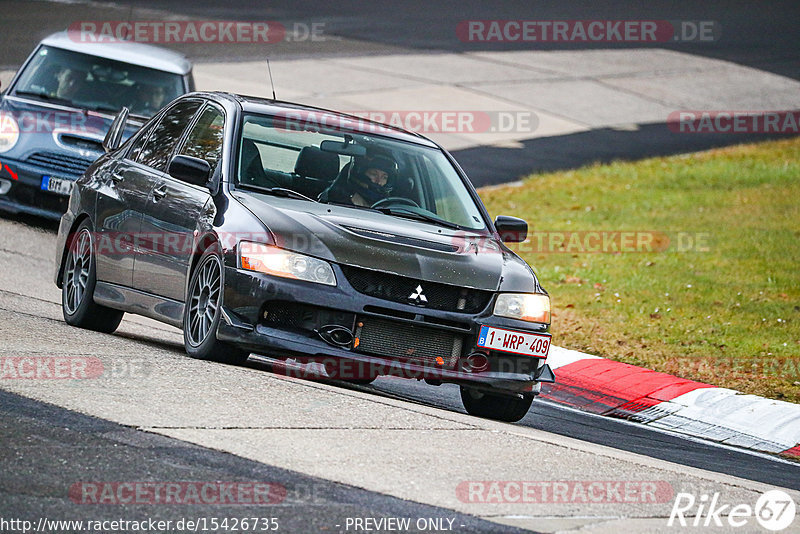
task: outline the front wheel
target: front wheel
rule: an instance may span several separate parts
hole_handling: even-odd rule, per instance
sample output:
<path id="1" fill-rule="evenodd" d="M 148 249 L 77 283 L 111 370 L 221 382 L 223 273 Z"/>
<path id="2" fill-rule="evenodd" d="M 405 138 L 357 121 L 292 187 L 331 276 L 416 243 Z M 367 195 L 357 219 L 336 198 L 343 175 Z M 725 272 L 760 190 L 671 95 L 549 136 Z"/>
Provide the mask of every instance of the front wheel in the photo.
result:
<path id="1" fill-rule="evenodd" d="M 223 271 L 221 257 L 214 250 L 205 250 L 191 276 L 187 300 L 185 305 L 183 321 L 184 344 L 187 354 L 194 358 L 233 364 L 241 364 L 247 360 L 249 353 L 220 341 L 216 337 L 216 331 L 221 319 L 223 280 Z"/>
<path id="2" fill-rule="evenodd" d="M 534 395 L 526 394 L 521 398 L 513 396 L 497 395 L 488 393 L 464 386 L 460 386 L 462 402 L 467 413 L 474 416 L 507 422 L 516 422 L 522 419 L 527 413 L 532 403 Z"/>
<path id="3" fill-rule="evenodd" d="M 111 333 L 115 331 L 121 322 L 124 312 L 102 306 L 94 302 L 93 297 L 96 284 L 96 264 L 93 237 L 90 225 L 86 221 L 79 227 L 74 237 L 68 241 L 68 250 L 62 278 L 62 311 L 65 322 L 69 325 L 104 333 Z"/>

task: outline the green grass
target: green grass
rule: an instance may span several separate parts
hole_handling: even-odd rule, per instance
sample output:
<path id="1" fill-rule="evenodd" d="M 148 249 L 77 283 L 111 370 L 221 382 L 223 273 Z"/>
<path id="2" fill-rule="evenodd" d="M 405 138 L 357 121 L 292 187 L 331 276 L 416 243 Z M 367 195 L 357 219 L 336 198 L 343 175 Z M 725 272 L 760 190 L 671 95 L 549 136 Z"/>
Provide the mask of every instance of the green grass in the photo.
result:
<path id="1" fill-rule="evenodd" d="M 650 252 L 590 253 L 578 252 L 549 252 L 524 243 L 514 248 L 532 265 L 552 298 L 554 343 L 689 378 L 778 399 L 800 402 L 800 137 L 788 140 L 739 146 L 686 155 L 591 166 L 572 171 L 535 175 L 525 179 L 522 186 L 484 189 L 479 192 L 492 215 L 507 214 L 526 218 L 532 232 L 611 231 L 656 231 L 671 238 L 665 250 Z M 702 246 L 681 250 L 677 242 L 678 234 L 703 238 Z"/>

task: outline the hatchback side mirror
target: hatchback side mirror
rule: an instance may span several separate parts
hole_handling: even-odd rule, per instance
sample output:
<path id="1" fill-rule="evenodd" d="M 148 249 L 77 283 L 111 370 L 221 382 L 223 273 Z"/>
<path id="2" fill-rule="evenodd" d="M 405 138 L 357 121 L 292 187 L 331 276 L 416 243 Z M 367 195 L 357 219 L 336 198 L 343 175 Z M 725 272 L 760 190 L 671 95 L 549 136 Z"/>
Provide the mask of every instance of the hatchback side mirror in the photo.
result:
<path id="1" fill-rule="evenodd" d="M 207 187 L 211 170 L 209 163 L 205 160 L 199 158 L 183 155 L 176 155 L 171 160 L 168 167 L 168 174 L 177 179 L 197 186 Z"/>
<path id="2" fill-rule="evenodd" d="M 129 114 L 129 110 L 127 107 L 123 107 L 117 115 L 110 127 L 102 143 L 103 148 L 106 153 L 112 152 L 120 146 Z"/>
<path id="3" fill-rule="evenodd" d="M 528 225 L 526 221 L 515 217 L 499 215 L 495 221 L 495 227 L 500 237 L 501 241 L 510 243 L 523 242 L 527 237 L 528 229 Z"/>

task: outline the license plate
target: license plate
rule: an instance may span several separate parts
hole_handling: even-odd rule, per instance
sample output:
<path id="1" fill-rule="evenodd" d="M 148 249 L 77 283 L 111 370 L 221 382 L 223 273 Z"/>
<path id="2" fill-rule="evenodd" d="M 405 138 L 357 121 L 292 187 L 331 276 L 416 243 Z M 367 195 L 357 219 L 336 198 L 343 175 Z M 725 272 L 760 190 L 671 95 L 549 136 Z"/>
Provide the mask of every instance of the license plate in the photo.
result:
<path id="1" fill-rule="evenodd" d="M 549 335 L 534 334 L 501 329 L 482 325 L 477 345 L 483 348 L 541 358 L 546 358 L 549 350 L 551 339 Z"/>
<path id="2" fill-rule="evenodd" d="M 74 183 L 73 181 L 44 175 L 42 178 L 41 187 L 42 190 L 62 195 L 70 195 Z"/>

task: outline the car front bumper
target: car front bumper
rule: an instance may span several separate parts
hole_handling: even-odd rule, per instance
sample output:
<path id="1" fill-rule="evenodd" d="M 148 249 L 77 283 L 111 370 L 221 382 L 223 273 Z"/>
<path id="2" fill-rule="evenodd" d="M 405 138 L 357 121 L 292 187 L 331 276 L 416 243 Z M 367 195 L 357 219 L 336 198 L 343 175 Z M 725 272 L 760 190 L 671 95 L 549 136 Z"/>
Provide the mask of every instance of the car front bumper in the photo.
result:
<path id="1" fill-rule="evenodd" d="M 253 273 L 228 265 L 225 270 L 225 287 L 223 317 L 217 332 L 218 339 L 260 354 L 282 359 L 314 360 L 346 367 L 341 377 L 362 378 L 378 375 L 386 375 L 462 384 L 510 393 L 537 392 L 539 382 L 554 382 L 554 375 L 543 359 L 484 350 L 477 347 L 476 342 L 481 326 L 485 325 L 549 336 L 549 326 L 496 317 L 491 314 L 494 299 L 480 312 L 475 314 L 441 311 L 383 300 L 357 292 L 349 283 L 337 265 L 333 266 L 338 284 L 334 287 Z M 296 324 L 272 324 L 267 320 L 277 305 L 277 310 L 320 310 L 327 321 L 335 321 L 357 333 L 365 322 L 399 328 L 387 333 L 399 337 L 398 332 L 408 332 L 408 337 L 452 338 L 456 340 L 453 359 L 447 351 L 442 352 L 446 359 L 421 361 L 402 353 L 406 346 L 396 339 L 389 346 L 398 348 L 396 355 L 388 351 L 365 351 L 357 342 L 338 347 L 324 339 L 315 328 Z M 476 352 L 483 352 L 490 363 L 486 369 L 476 370 L 463 365 L 464 358 Z"/>
<path id="2" fill-rule="evenodd" d="M 52 220 L 58 220 L 67 209 L 69 200 L 69 196 L 41 190 L 42 177 L 47 175 L 69 180 L 75 181 L 79 176 L 7 158 L 0 157 L 3 169 L 0 173 L 0 192 L 6 191 L 0 195 L 0 209 L 13 213 L 26 213 Z"/>

